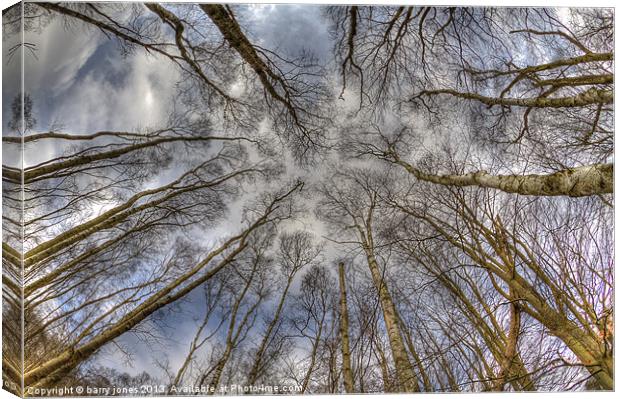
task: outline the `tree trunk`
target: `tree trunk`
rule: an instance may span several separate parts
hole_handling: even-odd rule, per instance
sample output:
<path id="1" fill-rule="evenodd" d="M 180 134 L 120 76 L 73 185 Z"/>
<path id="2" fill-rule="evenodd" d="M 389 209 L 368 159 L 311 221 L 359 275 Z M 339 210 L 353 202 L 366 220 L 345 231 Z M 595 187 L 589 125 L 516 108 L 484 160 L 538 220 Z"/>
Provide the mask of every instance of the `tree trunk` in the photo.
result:
<path id="1" fill-rule="evenodd" d="M 316 358 L 320 341 L 322 335 L 323 323 L 322 319 L 319 327 L 317 335 L 313 341 L 311 355 L 310 359 L 310 363 L 302 384 L 302 389 L 301 393 L 304 394 L 308 387 L 312 373 L 316 364 Z"/>
<path id="2" fill-rule="evenodd" d="M 342 352 L 343 376 L 345 391 L 348 393 L 354 393 L 354 382 L 351 364 L 351 360 L 349 338 L 349 320 L 347 302 L 347 297 L 345 279 L 344 263 L 340 261 L 339 266 L 340 303 L 340 317 L 341 321 L 340 326 L 340 332 L 342 344 L 341 346 Z"/>
<path id="3" fill-rule="evenodd" d="M 261 369 L 264 355 L 273 331 L 279 320 L 292 280 L 293 276 L 289 276 L 284 290 L 281 296 L 274 316 L 269 325 L 257 350 L 251 370 L 248 377 L 247 385 L 254 385 L 259 376 Z"/>
<path id="4" fill-rule="evenodd" d="M 419 392 L 420 390 L 402 338 L 398 322 L 397 312 L 387 286 L 382 275 L 373 252 L 369 246 L 365 244 L 364 249 L 366 253 L 368 264 L 375 287 L 378 292 L 391 349 L 395 364 L 400 389 L 405 392 Z"/>
<path id="5" fill-rule="evenodd" d="M 510 321 L 509 330 L 505 346 L 505 350 L 503 362 L 500 366 L 500 370 L 497 381 L 494 389 L 498 391 L 503 391 L 506 383 L 513 379 L 519 379 L 519 371 L 516 367 L 515 361 L 518 353 L 518 340 L 520 332 L 521 318 L 521 312 L 516 302 L 512 301 L 510 305 Z"/>

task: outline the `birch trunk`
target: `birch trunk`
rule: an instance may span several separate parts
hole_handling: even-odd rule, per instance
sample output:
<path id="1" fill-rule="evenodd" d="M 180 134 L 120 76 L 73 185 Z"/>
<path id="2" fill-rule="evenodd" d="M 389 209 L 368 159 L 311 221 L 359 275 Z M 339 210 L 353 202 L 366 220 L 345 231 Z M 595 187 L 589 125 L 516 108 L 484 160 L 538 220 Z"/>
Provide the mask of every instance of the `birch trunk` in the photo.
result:
<path id="1" fill-rule="evenodd" d="M 374 285 L 378 292 L 383 314 L 385 324 L 388 335 L 393 358 L 395 363 L 396 371 L 400 388 L 403 392 L 419 392 L 420 390 L 402 338 L 398 322 L 397 311 L 378 265 L 372 249 L 365 245 L 364 250 L 366 253 L 368 265 L 371 273 Z"/>
<path id="2" fill-rule="evenodd" d="M 102 347 L 142 322 L 155 312 L 183 297 L 211 278 L 228 264 L 247 247 L 247 238 L 253 231 L 272 221 L 271 216 L 278 208 L 279 203 L 290 196 L 301 187 L 303 187 L 303 183 L 299 182 L 289 191 L 274 198 L 261 216 L 257 219 L 240 234 L 231 238 L 219 247 L 211 252 L 190 270 L 171 282 L 134 309 L 130 311 L 122 318 L 82 345 L 77 342 L 62 353 L 54 358 L 25 373 L 23 380 L 25 386 L 49 386 L 61 379 L 64 375 L 88 358 Z M 197 278 L 193 278 L 214 260 L 217 256 L 222 255 L 226 250 L 231 250 L 223 259 L 207 272 Z"/>
<path id="3" fill-rule="evenodd" d="M 322 335 L 322 333 L 324 318 L 323 318 L 319 326 L 318 330 L 317 335 L 314 339 L 312 344 L 312 348 L 309 366 L 302 383 L 302 389 L 301 393 L 304 394 L 309 386 L 310 379 L 315 367 L 316 363 L 316 358 Z"/>
<path id="4" fill-rule="evenodd" d="M 613 173 L 614 167 L 612 163 L 604 164 L 596 164 L 571 168 L 549 174 L 507 175 L 493 175 L 483 171 L 459 175 L 438 175 L 425 173 L 399 158 L 395 152 L 391 151 L 389 156 L 417 179 L 442 185 L 463 187 L 468 186 L 474 186 L 497 189 L 510 193 L 525 195 L 548 196 L 564 196 L 579 197 L 613 193 Z"/>
<path id="5" fill-rule="evenodd" d="M 515 98 L 493 97 L 484 96 L 476 93 L 462 92 L 448 89 L 424 91 L 420 93 L 417 97 L 424 95 L 432 95 L 445 94 L 460 98 L 478 101 L 489 106 L 511 106 L 541 108 L 561 108 L 582 107 L 593 104 L 609 104 L 613 103 L 614 98 L 612 90 L 601 90 L 594 88 L 589 89 L 573 96 L 551 98 L 542 96 L 530 98 Z"/>
<path id="6" fill-rule="evenodd" d="M 515 361 L 518 353 L 518 340 L 520 332 L 521 320 L 521 312 L 514 300 L 510 305 L 510 322 L 508 335 L 506 340 L 504 357 L 495 387 L 495 390 L 499 391 L 503 391 L 506 384 L 513 379 L 519 379 L 519 370 Z"/>
<path id="7" fill-rule="evenodd" d="M 280 319 L 281 313 L 294 276 L 289 276 L 284 290 L 279 300 L 275 314 L 269 325 L 267 330 L 264 335 L 254 358 L 253 364 L 247 380 L 247 385 L 254 385 L 260 374 L 265 352 L 274 329 Z"/>
<path id="8" fill-rule="evenodd" d="M 351 359 L 349 339 L 349 323 L 345 277 L 344 263 L 340 262 L 339 267 L 340 303 L 340 317 L 341 321 L 340 326 L 340 332 L 342 344 L 341 348 L 342 350 L 343 377 L 345 390 L 348 393 L 354 393 L 354 381 L 351 363 Z"/>

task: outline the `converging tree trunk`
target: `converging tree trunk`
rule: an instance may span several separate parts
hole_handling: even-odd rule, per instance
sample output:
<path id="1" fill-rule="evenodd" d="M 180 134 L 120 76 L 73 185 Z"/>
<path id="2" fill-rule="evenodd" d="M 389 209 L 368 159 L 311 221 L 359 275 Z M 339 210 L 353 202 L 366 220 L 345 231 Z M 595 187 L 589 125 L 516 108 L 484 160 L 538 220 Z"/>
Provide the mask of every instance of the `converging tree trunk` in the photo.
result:
<path id="1" fill-rule="evenodd" d="M 342 362 L 342 370 L 345 389 L 347 393 L 354 393 L 354 381 L 351 363 L 351 359 L 349 339 L 349 318 L 348 313 L 345 271 L 344 263 L 340 262 L 338 266 L 340 293 L 340 330 L 341 340 Z"/>
<path id="2" fill-rule="evenodd" d="M 395 365 L 397 377 L 403 392 L 419 392 L 420 390 L 414 372 L 413 367 L 407 355 L 406 348 L 403 341 L 399 326 L 397 312 L 384 278 L 380 270 L 372 249 L 368 245 L 364 249 L 372 278 L 378 293 L 383 313 L 383 316 Z"/>

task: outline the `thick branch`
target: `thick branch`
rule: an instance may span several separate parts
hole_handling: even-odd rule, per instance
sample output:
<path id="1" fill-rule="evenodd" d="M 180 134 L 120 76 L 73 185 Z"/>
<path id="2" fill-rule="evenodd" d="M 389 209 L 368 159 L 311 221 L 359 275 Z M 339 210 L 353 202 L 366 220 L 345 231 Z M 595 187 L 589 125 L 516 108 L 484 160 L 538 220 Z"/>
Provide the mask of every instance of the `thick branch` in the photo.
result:
<path id="1" fill-rule="evenodd" d="M 184 25 L 178 17 L 158 4 L 148 3 L 145 6 L 160 17 L 165 22 L 169 23 L 175 31 L 175 41 L 182 57 L 196 74 L 212 89 L 225 99 L 229 101 L 234 100 L 210 80 L 205 74 L 200 66 L 189 54 L 184 42 L 183 33 L 185 29 Z"/>
<path id="2" fill-rule="evenodd" d="M 394 162 L 402 166 L 410 173 L 420 180 L 448 186 L 474 186 L 497 189 L 507 192 L 525 195 L 550 196 L 563 196 L 580 197 L 593 195 L 613 193 L 613 164 L 596 164 L 571 168 L 549 174 L 507 175 L 493 175 L 483 171 L 459 175 L 437 175 L 425 173 L 399 158 L 395 153 L 391 153 Z"/>
<path id="3" fill-rule="evenodd" d="M 7 136 L 2 138 L 2 142 L 15 143 L 21 143 L 23 139 L 24 144 L 25 143 L 31 142 L 43 139 L 56 139 L 81 141 L 84 140 L 93 140 L 100 137 L 109 136 L 127 139 L 132 138 L 145 138 L 145 134 L 125 132 L 103 131 L 91 134 L 84 135 L 61 133 L 50 131 L 51 132 L 40 133 L 23 136 Z"/>
<path id="4" fill-rule="evenodd" d="M 196 168 L 187 172 L 171 183 L 151 190 L 146 190 L 136 194 L 126 201 L 94 218 L 60 234 L 53 238 L 40 244 L 25 254 L 25 266 L 28 267 L 55 254 L 71 245 L 96 233 L 115 226 L 126 220 L 131 216 L 148 209 L 154 208 L 165 202 L 182 194 L 204 188 L 213 187 L 238 176 L 256 171 L 252 169 L 244 169 L 227 174 L 201 184 L 193 184 L 177 187 L 185 178 L 200 169 Z M 134 207 L 137 202 L 146 197 L 169 192 L 160 198 L 156 198 L 141 205 Z"/>
<path id="5" fill-rule="evenodd" d="M 606 53 L 591 53 L 576 57 L 559 59 L 548 63 L 531 66 L 509 70 L 468 70 L 468 72 L 475 76 L 479 76 L 483 78 L 496 77 L 510 75 L 528 75 L 557 68 L 568 66 L 573 66 L 585 63 L 609 61 L 613 61 L 614 57 L 612 52 L 608 52 Z"/>
<path id="6" fill-rule="evenodd" d="M 344 263 L 340 262 L 338 266 L 339 274 L 340 300 L 340 337 L 342 341 L 341 349 L 342 353 L 343 378 L 346 393 L 354 393 L 354 379 L 351 364 L 351 357 L 349 341 L 349 321 L 347 301 L 347 294 L 346 289 Z"/>
<path id="7" fill-rule="evenodd" d="M 201 4 L 200 7 L 204 11 L 219 30 L 228 43 L 239 55 L 256 73 L 261 83 L 265 89 L 273 99 L 282 104 L 290 115 L 295 125 L 305 131 L 299 119 L 296 108 L 291 104 L 288 85 L 283 81 L 282 77 L 272 70 L 258 54 L 252 44 L 242 31 L 239 25 L 231 13 L 229 13 L 225 6 L 216 4 Z M 284 97 L 280 94 L 274 85 L 271 80 L 278 83 L 284 92 Z"/>
<path id="8" fill-rule="evenodd" d="M 413 100 L 422 96 L 430 96 L 434 95 L 445 94 L 460 98 L 478 101 L 489 106 L 511 106 L 541 108 L 557 108 L 580 107 L 586 106 L 592 104 L 610 104 L 614 101 L 613 90 L 601 90 L 594 88 L 588 90 L 577 94 L 573 96 L 551 98 L 542 96 L 530 98 L 509 98 L 484 96 L 476 93 L 464 92 L 448 89 L 422 91 L 411 100 Z"/>
<path id="9" fill-rule="evenodd" d="M 575 86 L 586 85 L 613 84 L 613 74 L 599 74 L 597 75 L 586 75 L 562 78 L 548 79 L 541 80 L 537 81 L 534 85 L 538 87 L 547 86 Z"/>
<path id="10" fill-rule="evenodd" d="M 74 157 L 70 156 L 65 159 L 60 159 L 55 162 L 36 165 L 25 169 L 24 174 L 24 181 L 27 183 L 49 178 L 55 177 L 54 173 L 76 167 L 90 164 L 94 162 L 113 159 L 132 152 L 169 143 L 178 142 L 205 142 L 213 140 L 226 141 L 245 140 L 242 138 L 233 138 L 209 136 L 204 137 L 198 136 L 187 137 L 179 136 L 173 137 L 162 137 L 121 147 L 113 150 L 78 156 Z M 17 170 L 7 170 L 3 167 L 3 175 L 7 178 L 16 181 L 20 181 L 21 177 L 21 171 Z"/>

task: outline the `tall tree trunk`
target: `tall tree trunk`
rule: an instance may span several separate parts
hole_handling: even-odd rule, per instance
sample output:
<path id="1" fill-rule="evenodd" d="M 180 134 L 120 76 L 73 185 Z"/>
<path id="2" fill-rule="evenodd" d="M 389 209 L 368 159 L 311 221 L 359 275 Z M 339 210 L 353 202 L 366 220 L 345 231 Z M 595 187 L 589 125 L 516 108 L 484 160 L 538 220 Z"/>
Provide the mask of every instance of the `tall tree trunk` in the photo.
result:
<path id="1" fill-rule="evenodd" d="M 223 355 L 218 362 L 213 372 L 213 376 L 210 383 L 210 386 L 215 388 L 215 391 L 209 390 L 207 394 L 212 395 L 219 392 L 219 388 L 218 387 L 224 368 L 226 365 L 232 351 L 232 346 L 227 345 L 226 349 Z"/>
<path id="2" fill-rule="evenodd" d="M 317 335 L 313 341 L 310 362 L 308 369 L 304 377 L 302 384 L 302 389 L 301 393 L 304 394 L 308 387 L 312 373 L 316 364 L 316 358 L 321 339 L 324 319 L 322 319 L 318 331 Z"/>
<path id="3" fill-rule="evenodd" d="M 348 393 L 354 393 L 354 382 L 351 364 L 351 360 L 349 338 L 349 322 L 345 276 L 344 263 L 340 261 L 339 266 L 340 303 L 340 332 L 342 344 L 341 346 L 342 352 L 343 376 L 345 391 Z"/>
<path id="4" fill-rule="evenodd" d="M 292 275 L 288 277 L 285 288 L 280 297 L 276 311 L 263 337 L 255 355 L 252 367 L 248 376 L 247 385 L 254 385 L 260 374 L 263 363 L 264 355 L 267 349 L 268 344 L 274 329 L 278 322 L 292 281 L 293 276 Z"/>
<path id="5" fill-rule="evenodd" d="M 364 249 L 366 253 L 368 265 L 371 273 L 374 285 L 378 292 L 383 314 L 385 324 L 396 369 L 400 389 L 405 392 L 419 392 L 420 389 L 407 353 L 401 334 L 398 321 L 397 311 L 375 257 L 373 250 L 368 245 L 364 245 Z"/>
<path id="6" fill-rule="evenodd" d="M 517 303 L 513 300 L 510 304 L 510 322 L 508 334 L 505 346 L 505 350 L 503 362 L 500 366 L 500 371 L 495 386 L 495 390 L 499 391 L 503 391 L 506 384 L 513 379 L 519 379 L 518 370 L 516 367 L 515 360 L 518 353 L 518 340 L 520 332 L 521 320 L 521 312 Z"/>

